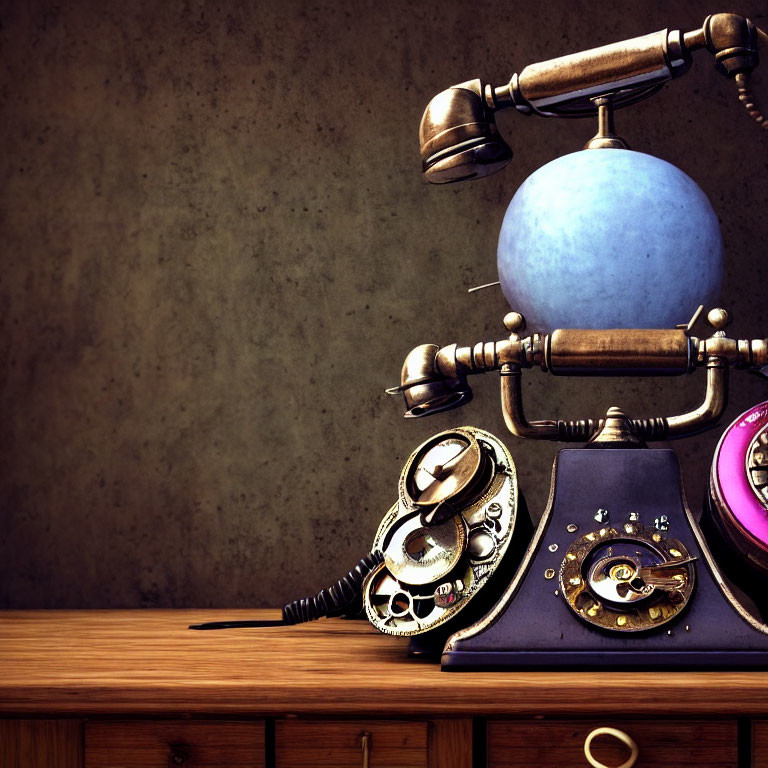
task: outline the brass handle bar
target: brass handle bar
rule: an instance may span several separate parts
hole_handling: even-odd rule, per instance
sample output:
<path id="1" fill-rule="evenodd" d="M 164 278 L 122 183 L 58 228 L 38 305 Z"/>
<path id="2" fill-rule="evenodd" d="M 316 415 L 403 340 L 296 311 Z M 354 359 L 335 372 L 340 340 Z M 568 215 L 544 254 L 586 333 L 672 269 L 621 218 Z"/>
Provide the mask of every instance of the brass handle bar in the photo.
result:
<path id="1" fill-rule="evenodd" d="M 520 340 L 514 333 L 510 338 L 492 342 L 480 342 L 472 346 L 460 346 L 453 344 L 440 348 L 434 346 L 434 365 L 438 373 L 450 379 L 499 369 L 506 364 L 527 368 L 538 367 L 555 375 L 646 376 L 683 375 L 706 365 L 709 358 L 718 358 L 738 368 L 760 368 L 768 364 L 768 339 L 732 339 L 722 336 L 701 339 L 687 336 L 684 330 L 646 329 L 558 329 L 549 334 L 534 334 Z"/>
<path id="2" fill-rule="evenodd" d="M 554 375 L 606 376 L 657 376 L 690 374 L 698 367 L 707 367 L 705 396 L 698 407 L 684 414 L 630 420 L 632 431 L 643 441 L 681 437 L 708 429 L 717 422 L 727 403 L 729 370 L 731 366 L 754 371 L 768 370 L 768 339 L 728 339 L 723 329 L 729 320 L 725 310 L 712 310 L 708 318 L 716 330 L 711 337 L 701 339 L 687 335 L 688 329 L 559 329 L 550 334 L 533 334 L 522 339 L 518 333 L 525 321 L 518 313 L 509 313 L 504 321 L 511 334 L 506 339 L 467 346 L 450 345 L 440 348 L 436 345 L 422 345 L 413 349 L 403 364 L 400 386 L 387 391 L 391 394 L 404 394 L 407 417 L 418 417 L 458 407 L 469 401 L 472 395 L 467 376 L 497 370 L 501 371 L 501 404 L 507 428 L 516 436 L 564 441 L 586 441 L 605 426 L 605 419 L 527 421 L 523 411 L 521 380 L 522 369 L 537 367 Z"/>

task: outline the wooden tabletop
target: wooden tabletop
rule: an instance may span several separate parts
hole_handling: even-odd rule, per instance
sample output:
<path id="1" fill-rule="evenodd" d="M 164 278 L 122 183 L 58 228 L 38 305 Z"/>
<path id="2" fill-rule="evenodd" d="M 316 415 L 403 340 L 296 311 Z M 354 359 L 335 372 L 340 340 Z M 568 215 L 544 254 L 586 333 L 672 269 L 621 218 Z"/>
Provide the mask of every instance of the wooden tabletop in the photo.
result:
<path id="1" fill-rule="evenodd" d="M 219 619 L 278 618 L 278 611 L 0 611 L 0 712 L 7 714 L 194 714 L 441 715 L 533 714 L 675 714 L 748 715 L 768 713 L 768 672 L 442 672 L 437 664 L 406 658 L 407 641 L 382 635 L 364 622 L 324 620 L 300 626 L 199 632 L 186 629 L 189 623 Z"/>

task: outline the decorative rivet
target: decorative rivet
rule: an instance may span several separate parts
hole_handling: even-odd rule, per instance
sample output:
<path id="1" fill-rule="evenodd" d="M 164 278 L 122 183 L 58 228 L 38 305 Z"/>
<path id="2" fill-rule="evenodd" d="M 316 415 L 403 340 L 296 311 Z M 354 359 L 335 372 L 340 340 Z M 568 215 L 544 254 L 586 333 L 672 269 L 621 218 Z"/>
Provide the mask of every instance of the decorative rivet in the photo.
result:
<path id="1" fill-rule="evenodd" d="M 555 576 L 555 570 L 551 568 L 550 568 L 544 571 L 544 578 L 552 580 Z"/>
<path id="2" fill-rule="evenodd" d="M 710 325 L 714 327 L 716 331 L 720 331 L 726 327 L 730 322 L 730 317 L 728 312 L 721 308 L 714 308 L 708 313 L 707 318 Z"/>
<path id="3" fill-rule="evenodd" d="M 685 631 L 689 632 L 690 630 L 690 626 L 688 625 L 685 626 Z"/>
<path id="4" fill-rule="evenodd" d="M 578 526 L 576 524 L 572 523 L 566 526 L 566 530 L 570 533 L 574 533 L 578 530 Z"/>
<path id="5" fill-rule="evenodd" d="M 556 543 L 551 543 L 548 548 L 550 552 L 556 552 L 558 548 L 558 544 Z"/>
<path id="6" fill-rule="evenodd" d="M 503 323 L 506 329 L 511 333 L 525 330 L 525 320 L 523 315 L 515 311 L 511 311 L 504 316 Z"/>
<path id="7" fill-rule="evenodd" d="M 447 582 L 438 586 L 435 591 L 433 597 L 436 606 L 443 608 L 447 608 L 455 603 L 457 599 L 456 591 L 453 584 Z"/>

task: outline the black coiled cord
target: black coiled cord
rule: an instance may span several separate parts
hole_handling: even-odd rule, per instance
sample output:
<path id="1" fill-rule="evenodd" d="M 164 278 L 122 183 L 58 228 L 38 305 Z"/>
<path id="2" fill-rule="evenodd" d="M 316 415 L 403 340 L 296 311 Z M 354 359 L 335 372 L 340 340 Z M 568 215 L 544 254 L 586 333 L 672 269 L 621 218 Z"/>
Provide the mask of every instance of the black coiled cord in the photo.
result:
<path id="1" fill-rule="evenodd" d="M 262 627 L 292 625 L 311 621 L 323 617 L 333 617 L 344 616 L 348 618 L 357 617 L 362 611 L 362 584 L 367 575 L 382 563 L 384 558 L 380 551 L 373 551 L 361 559 L 356 566 L 329 588 L 321 590 L 314 598 L 310 596 L 292 601 L 283 607 L 281 620 L 220 621 L 194 625 L 190 625 L 190 629 L 202 630 L 253 627 Z"/>
<path id="2" fill-rule="evenodd" d="M 296 624 L 314 620 L 322 617 L 355 616 L 362 611 L 362 584 L 367 575 L 383 562 L 383 554 L 377 550 L 362 558 L 355 567 L 333 585 L 320 591 L 315 597 L 307 597 L 292 601 L 283 607 L 282 612 L 283 621 L 287 624 Z"/>

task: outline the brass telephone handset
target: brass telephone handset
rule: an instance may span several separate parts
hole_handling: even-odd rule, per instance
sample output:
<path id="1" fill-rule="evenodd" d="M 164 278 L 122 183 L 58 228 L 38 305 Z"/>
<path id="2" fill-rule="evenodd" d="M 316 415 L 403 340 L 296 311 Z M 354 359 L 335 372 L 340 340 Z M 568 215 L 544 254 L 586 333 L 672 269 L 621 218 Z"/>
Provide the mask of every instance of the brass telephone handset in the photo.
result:
<path id="1" fill-rule="evenodd" d="M 708 16 L 701 28 L 689 32 L 666 30 L 527 66 L 504 85 L 495 87 L 476 79 L 450 87 L 433 98 L 425 110 L 420 127 L 422 169 L 428 182 L 440 184 L 487 176 L 505 167 L 512 158 L 512 150 L 499 134 L 494 114 L 509 108 L 526 115 L 546 117 L 578 117 L 599 116 L 599 131 L 586 147 L 627 147 L 613 131 L 613 111 L 631 105 L 658 92 L 666 82 L 682 75 L 691 67 L 693 51 L 705 49 L 714 54 L 717 70 L 736 83 L 740 100 L 751 117 L 766 130 L 768 122 L 752 93 L 751 74 L 759 62 L 759 48 L 768 45 L 768 35 L 746 18 L 730 13 L 720 13 Z"/>

